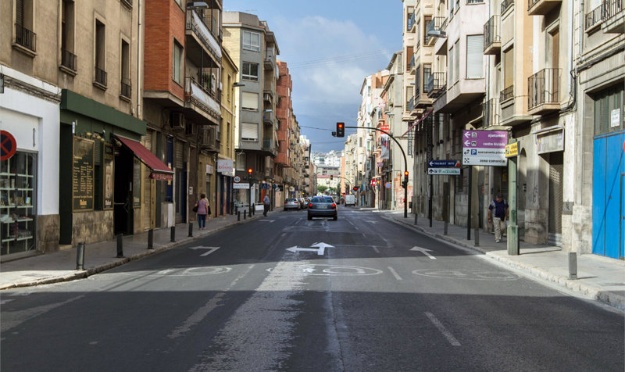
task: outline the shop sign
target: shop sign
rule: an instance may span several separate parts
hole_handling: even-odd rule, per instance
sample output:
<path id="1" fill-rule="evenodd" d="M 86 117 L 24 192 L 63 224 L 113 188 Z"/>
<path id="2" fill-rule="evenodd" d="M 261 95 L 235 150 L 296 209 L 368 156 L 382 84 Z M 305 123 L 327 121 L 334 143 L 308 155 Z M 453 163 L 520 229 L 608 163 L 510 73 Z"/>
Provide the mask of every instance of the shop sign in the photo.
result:
<path id="1" fill-rule="evenodd" d="M 536 146 L 538 154 L 542 154 L 561 151 L 564 151 L 564 127 L 555 127 L 557 128 L 550 129 L 540 132 L 536 133 Z"/>
<path id="2" fill-rule="evenodd" d="M 232 159 L 218 159 L 217 166 L 217 172 L 222 173 L 222 175 L 227 176 L 234 176 L 234 163 Z"/>
<path id="3" fill-rule="evenodd" d="M 503 166 L 507 165 L 507 160 L 504 154 L 507 143 L 508 131 L 469 130 L 463 130 L 463 156 L 462 161 L 463 165 Z"/>
<path id="4" fill-rule="evenodd" d="M 505 152 L 505 156 L 508 158 L 513 157 L 517 157 L 518 155 L 518 149 L 519 141 L 506 145 Z"/>
<path id="5" fill-rule="evenodd" d="M 80 210 L 93 210 L 94 188 L 94 141 L 78 137 L 74 137 L 73 156 L 73 177 L 72 182 L 73 198 L 73 209 L 77 211 Z"/>

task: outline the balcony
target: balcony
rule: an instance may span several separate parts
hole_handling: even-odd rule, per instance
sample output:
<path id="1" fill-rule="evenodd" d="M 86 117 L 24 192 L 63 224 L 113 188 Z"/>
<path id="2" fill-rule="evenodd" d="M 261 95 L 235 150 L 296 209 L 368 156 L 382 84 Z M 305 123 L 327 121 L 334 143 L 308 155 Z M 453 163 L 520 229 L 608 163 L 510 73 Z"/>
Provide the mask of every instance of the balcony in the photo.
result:
<path id="1" fill-rule="evenodd" d="M 409 72 L 412 74 L 414 74 L 416 69 L 415 55 L 413 54 L 410 61 L 409 68 Z"/>
<path id="2" fill-rule="evenodd" d="M 269 152 L 270 154 L 275 156 L 277 151 L 277 147 L 273 138 L 267 138 L 263 139 L 262 147 L 262 151 Z"/>
<path id="3" fill-rule="evenodd" d="M 514 0 L 503 0 L 501 3 L 501 10 L 500 14 L 503 15 L 505 14 L 507 10 L 511 8 L 514 4 Z M 530 0 L 532 1 L 534 0 Z"/>
<path id="4" fill-rule="evenodd" d="M 546 15 L 550 12 L 557 7 L 561 5 L 562 0 L 528 0 L 528 14 L 531 16 Z"/>
<path id="5" fill-rule="evenodd" d="M 625 33 L 625 13 L 624 6 L 625 0 L 604 0 L 603 3 L 602 30 L 606 33 L 619 33 L 621 34 Z"/>
<path id="6" fill-rule="evenodd" d="M 415 26 L 416 22 L 415 13 L 410 13 L 407 20 L 407 32 L 414 33 L 415 31 Z"/>
<path id="7" fill-rule="evenodd" d="M 425 86 L 422 90 L 419 86 L 420 84 L 421 83 L 417 82 L 418 85 L 415 85 L 414 107 L 419 108 L 419 109 L 431 106 L 433 102 L 428 96 L 429 91 Z"/>
<path id="8" fill-rule="evenodd" d="M 433 72 L 424 86 L 424 90 L 428 92 L 427 95 L 430 98 L 435 99 L 444 93 L 446 86 L 446 73 L 442 72 Z"/>
<path id="9" fill-rule="evenodd" d="M 515 85 L 511 85 L 500 92 L 499 103 L 500 108 L 499 125 L 504 126 L 514 126 L 526 123 L 532 120 L 533 116 L 528 113 L 527 106 L 528 101 L 523 94 L 515 94 Z"/>
<path id="10" fill-rule="evenodd" d="M 98 87 L 102 89 L 106 89 L 107 87 L 107 72 L 101 68 L 95 67 L 95 76 L 93 84 Z"/>
<path id="11" fill-rule="evenodd" d="M 602 21 L 603 10 L 603 6 L 599 6 L 594 9 L 585 15 L 585 31 L 590 32 L 599 27 Z"/>
<path id="12" fill-rule="evenodd" d="M 65 72 L 75 76 L 77 69 L 77 56 L 69 51 L 62 49 L 61 52 L 61 62 L 60 69 Z"/>
<path id="13" fill-rule="evenodd" d="M 267 124 L 273 125 L 275 122 L 275 116 L 273 111 L 266 111 L 264 112 L 263 113 L 263 121 L 266 125 Z"/>
<path id="14" fill-rule="evenodd" d="M 221 106 L 218 100 L 208 91 L 204 88 L 192 77 L 185 77 L 185 107 L 190 111 L 189 114 L 195 117 L 196 120 L 202 118 L 211 120 L 214 124 L 218 124 L 221 120 Z"/>
<path id="15" fill-rule="evenodd" d="M 500 92 L 500 96 L 499 99 L 502 103 L 514 98 L 514 86 L 512 85 L 508 87 L 507 87 Z"/>
<path id="16" fill-rule="evenodd" d="M 188 10 L 186 16 L 186 35 L 194 39 L 198 44 L 203 46 L 213 57 L 214 61 L 220 62 L 222 57 L 222 52 L 220 43 L 210 31 L 198 13 L 194 10 Z"/>
<path id="17" fill-rule="evenodd" d="M 275 68 L 275 61 L 276 57 L 275 48 L 271 47 L 267 48 L 266 47 L 266 51 L 264 59 L 264 66 L 266 70 L 274 70 Z"/>
<path id="18" fill-rule="evenodd" d="M 542 70 L 528 78 L 528 112 L 532 115 L 542 115 L 547 113 L 556 111 L 560 109 L 560 79 L 561 69 L 548 68 Z"/>
<path id="19" fill-rule="evenodd" d="M 432 46 L 437 38 L 445 36 L 445 32 L 443 29 L 443 25 L 446 19 L 445 17 L 435 17 L 426 24 L 426 34 L 425 39 L 424 46 Z"/>
<path id="20" fill-rule="evenodd" d="M 130 101 L 132 94 L 132 88 L 130 79 L 126 78 L 125 78 L 121 80 L 121 85 L 120 98 L 127 101 Z"/>
<path id="21" fill-rule="evenodd" d="M 34 56 L 36 52 L 36 33 L 26 28 L 19 24 L 15 24 L 15 41 L 14 46 L 26 53 L 32 56 Z"/>
<path id="22" fill-rule="evenodd" d="M 501 32 L 500 34 L 501 21 L 500 16 L 494 14 L 484 26 L 484 55 L 496 55 L 500 53 L 501 47 Z"/>

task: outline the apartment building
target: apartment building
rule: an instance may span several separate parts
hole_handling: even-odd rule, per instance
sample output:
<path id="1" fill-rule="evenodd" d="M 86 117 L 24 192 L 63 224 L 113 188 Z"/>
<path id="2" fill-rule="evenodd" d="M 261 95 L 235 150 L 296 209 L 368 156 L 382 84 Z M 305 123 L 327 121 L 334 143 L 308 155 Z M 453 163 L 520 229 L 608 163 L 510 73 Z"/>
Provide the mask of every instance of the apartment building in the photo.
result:
<path id="1" fill-rule="evenodd" d="M 567 5 L 563 1 L 561 7 L 569 11 L 568 17 L 575 26 L 561 23 L 572 30 L 574 43 L 566 40 L 565 45 L 573 45 L 573 50 L 565 63 L 572 64 L 571 73 L 566 79 L 574 78 L 575 85 L 573 92 L 575 116 L 572 120 L 577 124 L 572 127 L 566 122 L 563 136 L 565 157 L 563 196 L 563 231 L 567 234 L 562 238 L 568 250 L 591 253 L 622 260 L 625 256 L 625 135 L 625 82 L 625 0 L 591 0 Z M 532 1 L 539 7 L 541 2 Z"/>
<path id="2" fill-rule="evenodd" d="M 170 169 L 139 142 L 146 131 L 145 121 L 141 120 L 141 55 L 143 47 L 143 36 L 139 21 L 144 1 L 123 0 L 106 2 L 92 1 L 61 1 L 11 0 L 2 2 L 2 36 L 0 50 L 4 90 L 1 94 L 2 126 L 16 141 L 16 155 L 2 161 L 3 195 L 2 254 L 56 251 L 60 245 L 74 245 L 111 239 L 117 234 L 132 233 L 145 225 L 146 206 L 142 192 L 144 186 L 152 180 L 168 179 L 171 175 Z"/>
<path id="3" fill-rule="evenodd" d="M 239 66 L 239 81 L 244 84 L 235 99 L 235 103 L 238 109 L 237 118 L 235 122 L 236 175 L 241 180 L 240 185 L 235 185 L 235 202 L 243 204 L 260 202 L 266 194 L 271 193 L 274 185 L 274 160 L 278 152 L 278 122 L 276 118 L 276 89 L 279 72 L 276 63 L 279 50 L 275 36 L 266 22 L 262 21 L 255 15 L 249 13 L 228 11 L 223 13 L 223 46 L 228 49 L 235 64 Z"/>
<path id="4" fill-rule="evenodd" d="M 219 144 L 220 148 L 217 163 L 217 198 L 215 206 L 216 214 L 219 215 L 234 213 L 234 197 L 233 193 L 235 152 L 234 141 L 234 127 L 237 111 L 235 104 L 235 98 L 241 84 L 237 81 L 239 73 L 238 67 L 234 62 L 226 49 L 222 48 L 222 62 L 221 123 L 219 133 Z"/>

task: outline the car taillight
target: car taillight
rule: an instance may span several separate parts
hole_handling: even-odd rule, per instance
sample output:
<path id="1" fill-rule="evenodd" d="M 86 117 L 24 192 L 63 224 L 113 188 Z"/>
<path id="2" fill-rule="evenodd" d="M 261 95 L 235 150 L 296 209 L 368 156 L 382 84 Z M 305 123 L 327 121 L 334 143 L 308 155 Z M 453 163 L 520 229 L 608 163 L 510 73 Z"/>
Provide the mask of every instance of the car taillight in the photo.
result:
<path id="1" fill-rule="evenodd" d="M 330 206 L 334 209 L 336 209 L 336 203 L 334 203 Z"/>
<path id="2" fill-rule="evenodd" d="M 311 203 L 309 203 L 308 206 L 308 208 L 313 208 L 313 204 Z"/>

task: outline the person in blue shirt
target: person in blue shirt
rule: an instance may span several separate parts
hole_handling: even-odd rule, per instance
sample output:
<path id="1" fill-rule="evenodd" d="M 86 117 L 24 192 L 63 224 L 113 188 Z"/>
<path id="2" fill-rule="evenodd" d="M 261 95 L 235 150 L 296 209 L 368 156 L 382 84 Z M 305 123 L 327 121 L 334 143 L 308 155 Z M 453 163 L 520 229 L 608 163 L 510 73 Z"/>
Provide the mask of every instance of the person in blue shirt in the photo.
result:
<path id="1" fill-rule="evenodd" d="M 270 199 L 268 195 L 265 195 L 264 199 L 263 200 L 264 211 L 263 214 L 266 218 L 268 212 L 270 208 Z"/>
<path id="2" fill-rule="evenodd" d="M 505 222 L 508 217 L 509 207 L 508 203 L 503 199 L 502 193 L 497 193 L 495 198 L 489 206 L 488 217 L 488 222 L 493 223 L 494 227 L 495 236 L 495 240 L 498 244 L 501 240 L 502 234 L 502 224 L 505 228 Z"/>

